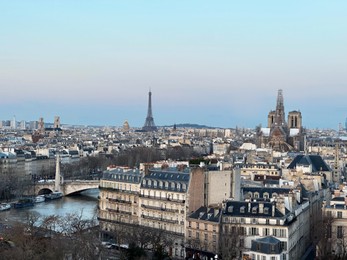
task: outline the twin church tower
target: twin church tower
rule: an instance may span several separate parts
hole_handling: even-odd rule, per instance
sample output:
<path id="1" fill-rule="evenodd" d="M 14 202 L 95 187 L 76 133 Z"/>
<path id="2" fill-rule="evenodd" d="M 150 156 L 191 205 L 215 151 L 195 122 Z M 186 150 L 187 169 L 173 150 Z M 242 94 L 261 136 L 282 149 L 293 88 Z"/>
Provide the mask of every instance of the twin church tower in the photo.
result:
<path id="1" fill-rule="evenodd" d="M 304 129 L 302 125 L 302 116 L 300 111 L 292 111 L 288 113 L 288 119 L 286 123 L 285 116 L 283 94 L 282 90 L 278 90 L 276 109 L 269 112 L 268 117 L 268 124 L 266 128 L 257 127 L 257 146 L 263 148 L 270 148 L 276 151 L 282 152 L 293 151 L 304 151 L 305 147 L 305 133 Z"/>

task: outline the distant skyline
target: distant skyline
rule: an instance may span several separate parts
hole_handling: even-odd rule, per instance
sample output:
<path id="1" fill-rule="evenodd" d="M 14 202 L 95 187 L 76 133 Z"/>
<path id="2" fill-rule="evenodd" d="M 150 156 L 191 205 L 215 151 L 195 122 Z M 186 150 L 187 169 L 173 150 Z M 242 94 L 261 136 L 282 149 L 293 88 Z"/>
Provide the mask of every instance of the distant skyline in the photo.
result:
<path id="1" fill-rule="evenodd" d="M 60 0 L 10 1 L 0 0 L 0 71 L 1 100 L 0 105 L 0 120 L 11 119 L 15 115 L 18 120 L 36 120 L 40 117 L 52 123 L 55 115 L 60 116 L 62 124 L 121 126 L 126 119 L 131 126 L 142 127 L 146 119 L 148 91 L 152 90 L 152 105 L 155 124 L 159 126 L 177 123 L 190 123 L 227 128 L 240 127 L 253 128 L 260 124 L 266 127 L 268 111 L 275 109 L 278 88 L 283 90 L 285 111 L 298 110 L 302 112 L 304 126 L 308 128 L 338 128 L 339 123 L 344 125 L 347 115 L 347 72 L 347 50 L 346 18 L 347 1 L 217 1 L 133 1 Z"/>

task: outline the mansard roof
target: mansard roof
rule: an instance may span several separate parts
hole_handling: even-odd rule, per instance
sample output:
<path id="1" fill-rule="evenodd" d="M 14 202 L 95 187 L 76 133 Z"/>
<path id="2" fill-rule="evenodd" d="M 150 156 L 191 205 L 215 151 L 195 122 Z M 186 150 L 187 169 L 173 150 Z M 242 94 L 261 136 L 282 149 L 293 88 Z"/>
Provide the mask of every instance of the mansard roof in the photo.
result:
<path id="1" fill-rule="evenodd" d="M 142 175 L 138 169 L 130 169 L 116 168 L 106 171 L 105 172 L 104 170 L 102 179 L 106 180 L 110 180 L 114 181 L 130 183 L 139 184 L 141 180 Z"/>
<path id="2" fill-rule="evenodd" d="M 281 241 L 274 237 L 270 236 L 266 237 L 253 240 L 252 241 L 251 251 L 259 252 L 265 254 L 269 254 L 273 255 L 275 254 L 279 254 L 282 252 L 281 245 Z"/>
<path id="3" fill-rule="evenodd" d="M 191 214 L 190 213 L 189 218 L 206 221 L 217 222 L 219 222 L 220 217 L 222 212 L 221 209 L 208 208 L 203 206 Z"/>
<path id="4" fill-rule="evenodd" d="M 175 168 L 169 168 L 167 169 L 150 169 L 148 174 L 144 176 L 141 184 L 141 188 L 153 189 L 162 190 L 169 190 L 177 192 L 187 192 L 190 178 L 190 170 L 186 169 L 183 171 L 179 171 Z"/>
<path id="5" fill-rule="evenodd" d="M 259 198 L 263 198 L 264 193 L 268 193 L 270 198 L 274 194 L 278 194 L 276 195 L 283 194 L 287 194 L 289 193 L 291 189 L 290 188 L 286 188 L 268 187 L 242 187 L 243 193 L 243 194 L 247 194 L 249 192 L 253 192 L 251 193 L 258 192 L 259 194 Z"/>
<path id="6" fill-rule="evenodd" d="M 254 218 L 264 217 L 267 218 L 271 217 L 272 218 L 282 218 L 285 216 L 275 207 L 272 205 L 276 205 L 271 202 L 254 202 L 234 201 L 229 201 L 225 204 L 225 208 L 223 210 L 223 216 L 247 217 Z M 258 210 L 262 208 L 263 206 L 263 210 Z"/>
<path id="7" fill-rule="evenodd" d="M 287 168 L 290 169 L 294 169 L 298 166 L 296 165 L 310 166 L 311 164 L 312 168 L 312 172 L 326 171 L 330 171 L 330 168 L 322 158 L 321 156 L 317 155 L 297 155 L 289 165 Z"/>

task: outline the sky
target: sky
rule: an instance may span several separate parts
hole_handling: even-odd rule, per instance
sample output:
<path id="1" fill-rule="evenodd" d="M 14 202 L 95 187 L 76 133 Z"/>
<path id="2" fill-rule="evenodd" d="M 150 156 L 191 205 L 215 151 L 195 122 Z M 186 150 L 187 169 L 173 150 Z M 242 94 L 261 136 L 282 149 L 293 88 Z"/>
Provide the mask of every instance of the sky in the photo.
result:
<path id="1" fill-rule="evenodd" d="M 59 115 L 63 124 L 121 126 L 127 119 L 131 127 L 143 127 L 147 113 L 148 91 L 152 90 L 152 105 L 154 120 L 158 126 L 186 123 L 192 123 L 226 128 L 241 127 L 253 128 L 258 125 L 266 126 L 268 111 L 275 109 L 278 88 L 283 90 L 285 112 L 300 110 L 303 117 L 303 125 L 308 128 L 338 128 L 339 123 L 345 124 L 347 113 L 347 44 L 347 1 L 322 1 L 318 0 L 296 1 L 247 0 L 243 1 L 125 0 L 121 1 L 107 0 L 0 0 L 0 120 L 12 119 L 31 121 L 43 117 L 46 122 L 53 122 L 54 116 Z"/>

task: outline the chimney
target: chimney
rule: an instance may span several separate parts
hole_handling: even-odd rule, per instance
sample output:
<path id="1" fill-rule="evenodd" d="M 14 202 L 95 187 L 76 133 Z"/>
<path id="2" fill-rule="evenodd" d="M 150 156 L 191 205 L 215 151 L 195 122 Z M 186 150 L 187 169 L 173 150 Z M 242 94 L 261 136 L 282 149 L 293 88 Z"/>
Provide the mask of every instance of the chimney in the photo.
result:
<path id="1" fill-rule="evenodd" d="M 272 217 L 274 217 L 275 213 L 275 208 L 276 210 L 275 206 L 275 202 L 273 202 L 272 205 Z"/>
<path id="2" fill-rule="evenodd" d="M 283 199 L 278 198 L 277 202 L 276 203 L 276 207 L 284 216 L 285 214 L 286 209 L 285 204 Z"/>
<path id="3" fill-rule="evenodd" d="M 251 212 L 251 202 L 248 202 L 248 212 Z"/>
<path id="4" fill-rule="evenodd" d="M 259 213 L 262 214 L 264 213 L 264 209 L 263 211 L 264 207 L 264 204 L 263 203 L 259 203 Z"/>

